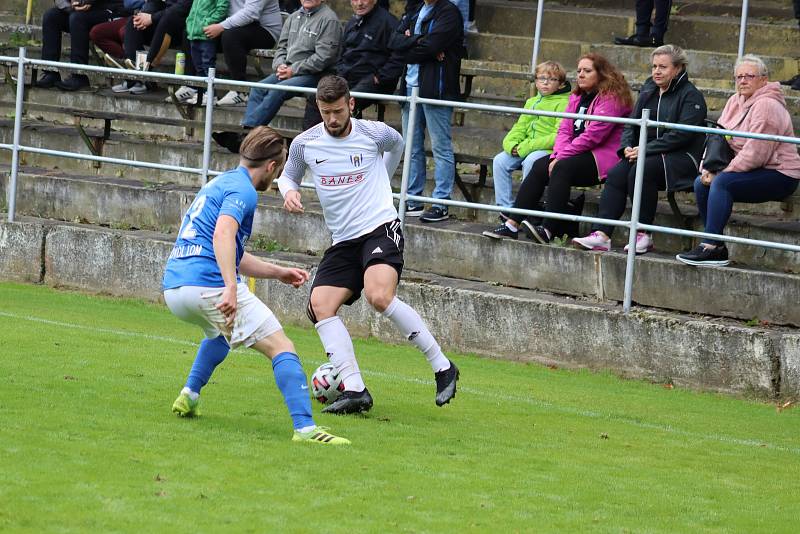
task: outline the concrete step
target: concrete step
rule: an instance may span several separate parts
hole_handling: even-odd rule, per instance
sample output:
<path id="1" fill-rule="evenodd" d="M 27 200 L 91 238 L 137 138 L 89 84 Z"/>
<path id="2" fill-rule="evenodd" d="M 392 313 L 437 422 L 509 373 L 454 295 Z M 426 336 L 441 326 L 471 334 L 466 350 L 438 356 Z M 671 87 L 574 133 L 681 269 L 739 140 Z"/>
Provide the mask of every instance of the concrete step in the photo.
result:
<path id="1" fill-rule="evenodd" d="M 547 5 L 544 11 L 542 30 L 542 38 L 598 43 L 612 43 L 615 36 L 628 36 L 635 32 L 635 18 L 633 10 L 610 10 L 582 7 Z M 736 17 L 685 15 L 672 15 L 670 19 L 670 27 L 666 41 L 688 49 L 737 53 L 740 22 Z M 536 14 L 536 4 L 504 0 L 486 0 L 476 5 L 479 30 L 486 33 L 530 37 L 534 34 Z M 774 20 L 767 22 L 753 19 L 747 24 L 746 51 L 762 55 L 793 56 L 796 52 L 800 39 L 796 21 L 792 18 L 780 21 Z"/>
<path id="2" fill-rule="evenodd" d="M 578 57 L 589 52 L 601 53 L 624 72 L 648 73 L 651 49 L 614 45 L 607 42 L 582 42 L 566 39 L 548 38 L 542 40 L 539 56 L 539 62 L 547 59 L 561 62 L 569 71 L 573 70 Z M 518 63 L 530 65 L 530 51 L 532 47 L 532 38 L 499 34 L 481 33 L 469 42 L 470 59 L 492 62 Z M 702 79 L 727 81 L 731 79 L 736 56 L 735 52 L 722 51 L 718 52 L 694 49 L 687 49 L 690 75 Z M 772 80 L 789 79 L 799 71 L 797 59 L 789 55 L 775 55 L 764 50 L 763 58 L 770 70 Z"/>
<path id="3" fill-rule="evenodd" d="M 619 306 L 413 271 L 406 270 L 398 292 L 402 299 L 418 310 L 445 351 L 471 352 L 514 361 L 540 362 L 552 365 L 610 370 L 634 378 L 764 398 L 791 397 L 800 393 L 800 336 L 797 329 L 764 325 L 748 326 L 739 321 L 681 314 L 637 306 L 630 314 L 622 314 Z M 109 294 L 159 300 L 163 266 L 174 242 L 171 236 L 152 232 L 112 230 L 95 226 L 56 223 L 41 219 L 24 219 L 17 223 L 10 223 L 0 222 L 0 279 L 23 281 Z M 272 280 L 257 281 L 255 293 L 268 304 L 284 324 L 309 325 L 304 311 L 308 295 L 308 283 L 300 291 Z M 397 343 L 404 342 L 389 321 L 372 311 L 363 299 L 340 312 L 353 336 L 370 336 Z M 315 269 L 319 257 L 300 254 L 272 253 L 264 256 L 277 264 Z M 415 245 L 409 243 L 408 256 L 414 255 Z"/>
<path id="4" fill-rule="evenodd" d="M 626 257 L 618 252 L 599 254 L 555 246 L 544 246 L 528 241 L 496 241 L 481 236 L 482 225 L 452 220 L 442 224 L 426 225 L 411 220 L 407 225 L 407 265 L 409 269 L 457 278 L 479 280 L 511 286 L 606 301 L 622 301 Z M 652 253 L 637 259 L 634 301 L 643 305 L 680 311 L 748 320 L 754 317 L 774 323 L 800 325 L 800 313 L 795 305 L 800 293 L 800 275 L 743 267 L 693 269 L 675 261 L 672 255 Z M 17 213 L 52 219 L 100 224 L 120 229 L 131 228 L 175 232 L 182 212 L 186 210 L 194 195 L 195 188 L 168 186 L 155 187 L 150 184 L 128 180 L 73 176 L 59 172 L 25 169 L 18 180 Z M 329 246 L 330 238 L 324 228 L 321 210 L 311 191 L 303 191 L 306 214 L 300 218 L 284 211 L 280 197 L 274 191 L 261 196 L 251 242 L 275 240 L 289 250 L 320 254 Z M 735 261 L 750 247 L 730 247 Z M 798 254 L 784 253 L 786 262 L 797 266 Z"/>

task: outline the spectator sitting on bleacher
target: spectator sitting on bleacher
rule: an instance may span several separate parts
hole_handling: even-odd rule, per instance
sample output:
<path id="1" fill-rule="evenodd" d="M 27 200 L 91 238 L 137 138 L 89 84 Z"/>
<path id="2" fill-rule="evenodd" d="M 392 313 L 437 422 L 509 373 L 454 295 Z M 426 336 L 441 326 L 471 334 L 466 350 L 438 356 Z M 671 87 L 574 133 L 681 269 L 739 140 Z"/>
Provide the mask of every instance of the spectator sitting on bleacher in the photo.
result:
<path id="1" fill-rule="evenodd" d="M 677 191 L 689 189 L 697 175 L 704 144 L 704 135 L 687 131 L 650 127 L 648 131 L 641 196 L 640 223 L 654 224 L 659 190 Z M 651 55 L 652 75 L 643 85 L 631 118 L 641 118 L 642 109 L 651 109 L 651 120 L 689 125 L 703 126 L 707 111 L 704 97 L 688 78 L 686 53 L 675 45 L 665 45 L 654 50 Z M 606 219 L 619 219 L 625 211 L 627 197 L 633 199 L 640 126 L 625 125 L 618 153 L 623 159 L 609 171 L 600 200 L 598 217 Z M 571 240 L 576 246 L 591 250 L 610 251 L 613 226 L 594 224 L 588 236 Z M 652 235 L 647 232 L 636 232 L 636 254 L 644 254 L 653 248 Z"/>
<path id="2" fill-rule="evenodd" d="M 563 119 L 559 127 L 552 155 L 548 158 L 541 158 L 535 162 L 531 171 L 521 184 L 513 207 L 521 209 L 537 209 L 547 185 L 546 211 L 556 213 L 567 213 L 571 187 L 591 187 L 601 184 L 605 179 L 607 173 L 619 160 L 617 153 L 623 128 L 621 124 L 581 119 Z M 630 88 L 622 73 L 600 54 L 590 53 L 581 57 L 578 63 L 576 87 L 571 95 L 565 112 L 614 117 L 626 117 L 632 110 L 632 100 Z M 547 245 L 552 239 L 564 235 L 565 224 L 558 220 L 547 218 L 542 225 L 536 225 L 522 215 L 511 215 L 508 220 L 517 226 L 521 224 L 527 236 Z"/>
<path id="3" fill-rule="evenodd" d="M 92 27 L 100 23 L 110 21 L 124 14 L 123 0 L 55 0 L 56 6 L 46 11 L 43 16 L 42 25 L 43 42 L 41 56 L 44 60 L 59 61 L 61 56 L 62 40 L 62 32 L 69 32 L 71 45 L 70 62 L 76 64 L 88 64 L 89 48 L 89 33 Z M 89 86 L 88 76 L 81 74 L 73 74 L 62 81 L 58 72 L 48 70 L 42 77 L 34 82 L 35 87 L 48 88 L 55 86 L 62 90 L 73 91 Z"/>
<path id="4" fill-rule="evenodd" d="M 405 37 L 398 40 L 397 45 L 405 54 L 406 67 L 400 88 L 401 94 L 409 96 L 414 86 L 419 87 L 419 97 L 442 100 L 459 100 L 461 96 L 459 81 L 461 60 L 465 53 L 463 42 L 463 22 L 459 9 L 448 0 L 425 0 L 416 11 L 404 14 L 397 33 Z M 455 161 L 452 145 L 451 120 L 453 108 L 449 107 L 420 104 L 417 110 L 411 154 L 411 172 L 408 189 L 409 195 L 422 195 L 427 178 L 424 138 L 426 129 L 430 137 L 435 167 L 435 187 L 431 196 L 438 199 L 450 199 L 455 177 Z M 405 214 L 409 216 L 419 216 L 422 222 L 432 222 L 443 221 L 449 218 L 448 207 L 436 203 L 424 212 L 421 204 L 409 200 Z M 405 103 L 402 108 L 403 134 L 408 135 L 409 105 Z"/>
<path id="5" fill-rule="evenodd" d="M 522 177 L 527 176 L 535 161 L 551 154 L 561 118 L 522 114 L 502 142 L 503 150 L 493 158 L 493 177 L 496 205 L 504 207 L 513 207 L 512 186 L 512 171 L 522 169 Z M 536 95 L 525 102 L 524 109 L 554 112 L 563 112 L 568 103 L 571 86 L 566 79 L 566 71 L 558 62 L 548 61 L 538 65 L 535 72 Z M 493 231 L 484 231 L 483 235 L 491 238 L 516 237 L 518 229 L 513 221 L 506 225 L 507 215 L 501 214 L 502 224 Z"/>
<path id="6" fill-rule="evenodd" d="M 203 31 L 211 40 L 221 36 L 221 46 L 228 72 L 227 79 L 246 81 L 247 55 L 252 49 L 270 49 L 274 47 L 280 35 L 283 23 L 278 0 L 231 0 L 227 18 L 219 23 L 207 26 Z M 221 106 L 234 106 L 247 102 L 247 93 L 231 90 L 218 100 L 217 104 Z"/>
<path id="7" fill-rule="evenodd" d="M 302 8 L 294 12 L 287 20 L 282 30 L 273 62 L 274 73 L 261 81 L 261 83 L 293 87 L 315 87 L 322 74 L 331 68 L 337 59 L 341 40 L 342 28 L 337 16 L 322 0 L 301 0 Z M 296 96 L 302 96 L 301 93 L 264 89 L 251 89 L 242 125 L 246 129 L 269 124 L 278 112 L 284 101 Z M 237 153 L 244 135 L 238 132 L 213 132 L 213 138 L 217 143 L 232 152 Z"/>
<path id="8" fill-rule="evenodd" d="M 385 9 L 376 5 L 376 0 L 350 0 L 354 13 L 345 28 L 341 46 L 341 53 L 336 65 L 336 74 L 346 79 L 352 92 L 390 94 L 395 91 L 400 76 L 404 67 L 403 58 L 390 47 L 399 21 Z M 323 121 L 313 93 L 307 100 L 303 128 L 307 129 Z M 352 115 L 360 119 L 362 110 L 370 105 L 373 101 L 357 97 Z"/>
<path id="9" fill-rule="evenodd" d="M 721 234 L 730 216 L 734 202 L 759 203 L 782 200 L 796 191 L 800 177 L 800 157 L 794 144 L 730 136 L 727 141 L 735 156 L 725 168 L 718 170 L 705 168 L 708 159 L 705 155 L 700 176 L 693 182 L 699 212 L 705 226 L 705 233 Z M 758 56 L 746 55 L 736 61 L 735 71 L 736 93 L 729 98 L 718 122 L 724 128 L 744 132 L 794 137 L 792 120 L 779 84 L 768 80 L 768 68 Z M 713 265 L 721 266 L 729 263 L 727 246 L 721 240 L 703 239 L 697 248 L 689 252 L 677 255 L 677 259 L 686 264 L 702 266 Z"/>
<path id="10" fill-rule="evenodd" d="M 140 11 L 131 18 L 126 25 L 124 39 L 125 66 L 133 70 L 137 51 L 142 50 L 145 44 L 149 44 L 145 64 L 137 67 L 145 71 L 159 64 L 166 51 L 172 46 L 180 44 L 183 38 L 186 19 L 191 8 L 192 0 L 148 0 Z M 112 87 L 113 93 L 127 93 L 138 95 L 146 93 L 148 89 L 144 81 L 126 81 Z"/>
<path id="11" fill-rule="evenodd" d="M 103 22 L 92 27 L 89 36 L 91 41 L 102 51 L 101 58 L 110 66 L 118 68 L 124 68 L 122 64 L 124 60 L 124 51 L 123 47 L 125 28 L 130 16 L 133 12 L 142 8 L 144 4 L 144 0 L 123 0 L 125 15 L 108 22 Z"/>

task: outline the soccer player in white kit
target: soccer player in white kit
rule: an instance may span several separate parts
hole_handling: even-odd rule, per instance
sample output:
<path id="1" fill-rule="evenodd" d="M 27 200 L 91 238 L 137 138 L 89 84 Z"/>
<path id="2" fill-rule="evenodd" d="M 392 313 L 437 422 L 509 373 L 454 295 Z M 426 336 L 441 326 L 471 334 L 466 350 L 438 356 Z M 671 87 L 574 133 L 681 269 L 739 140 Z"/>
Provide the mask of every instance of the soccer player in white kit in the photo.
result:
<path id="1" fill-rule="evenodd" d="M 424 353 L 435 374 L 437 406 L 443 406 L 455 396 L 459 370 L 445 355 L 417 312 L 398 298 L 396 292 L 403 265 L 403 236 L 393 200 L 390 180 L 402 156 L 404 143 L 400 133 L 383 123 L 351 118 L 354 102 L 345 79 L 338 76 L 328 76 L 319 81 L 316 100 L 324 122 L 300 134 L 291 144 L 288 159 L 278 183 L 287 210 L 294 213 L 303 213 L 300 184 L 307 169 L 311 171 L 326 223 L 332 234 L 333 245 L 325 251 L 313 282 L 307 312 L 315 326 L 331 362 L 338 368 L 346 391 L 322 412 L 341 414 L 366 412 L 373 406 L 373 400 L 363 381 L 349 333 L 337 313 L 343 304 L 350 305 L 359 299 L 362 289 L 371 306 L 394 323 L 404 336 Z"/>
<path id="2" fill-rule="evenodd" d="M 251 232 L 259 191 L 265 191 L 279 173 L 286 159 L 285 142 L 280 134 L 268 127 L 258 127 L 251 131 L 241 145 L 240 167 L 217 177 L 201 188 L 185 216 L 177 239 L 166 265 L 163 283 L 165 303 L 174 314 L 185 321 L 200 327 L 206 336 L 200 345 L 185 386 L 173 405 L 172 411 L 183 417 L 199 415 L 199 396 L 215 369 L 227 356 L 231 348 L 241 345 L 254 348 L 271 360 L 276 383 L 283 396 L 294 426 L 293 440 L 331 445 L 347 445 L 349 440 L 331 434 L 314 423 L 307 381 L 294 347 L 271 310 L 253 294 L 241 280 L 239 274 L 260 278 L 274 278 L 298 288 L 310 277 L 303 269 L 281 267 L 264 261 L 246 252 L 244 248 Z"/>

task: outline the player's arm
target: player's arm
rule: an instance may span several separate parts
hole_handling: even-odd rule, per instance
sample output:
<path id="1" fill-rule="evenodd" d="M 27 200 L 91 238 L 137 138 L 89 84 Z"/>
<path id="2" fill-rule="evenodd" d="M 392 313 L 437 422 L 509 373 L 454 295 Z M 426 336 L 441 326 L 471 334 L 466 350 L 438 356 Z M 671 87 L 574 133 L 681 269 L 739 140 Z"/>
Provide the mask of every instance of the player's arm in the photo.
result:
<path id="1" fill-rule="evenodd" d="M 239 226 L 236 219 L 228 215 L 221 215 L 217 220 L 213 236 L 213 247 L 216 260 L 225 285 L 220 302 L 216 306 L 226 318 L 226 323 L 232 326 L 234 320 L 237 307 L 236 247 L 236 236 Z"/>
<path id="2" fill-rule="evenodd" d="M 304 209 L 301 200 L 300 186 L 307 167 L 303 155 L 304 147 L 300 144 L 296 138 L 291 144 L 286 164 L 282 173 L 278 180 L 278 188 L 284 199 L 284 208 L 291 213 L 303 213 Z"/>
<path id="3" fill-rule="evenodd" d="M 302 269 L 296 268 L 285 268 L 265 261 L 249 253 L 245 252 L 240 263 L 239 268 L 240 273 L 249 277 L 277 279 L 282 282 L 291 285 L 295 287 L 299 287 L 308 280 L 310 276 L 308 272 Z"/>
<path id="4" fill-rule="evenodd" d="M 393 128 L 380 122 L 385 129 L 381 143 L 381 147 L 384 152 L 384 164 L 390 179 L 393 177 L 398 167 L 404 152 L 404 142 L 402 136 Z"/>

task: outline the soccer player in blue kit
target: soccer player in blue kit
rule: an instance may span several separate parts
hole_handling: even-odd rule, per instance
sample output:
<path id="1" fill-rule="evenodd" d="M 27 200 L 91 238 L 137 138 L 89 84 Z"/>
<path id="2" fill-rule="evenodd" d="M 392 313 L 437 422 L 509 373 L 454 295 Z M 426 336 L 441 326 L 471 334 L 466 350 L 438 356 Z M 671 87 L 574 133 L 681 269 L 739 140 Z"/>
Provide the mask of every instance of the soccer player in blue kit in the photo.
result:
<path id="1" fill-rule="evenodd" d="M 173 404 L 172 411 L 182 417 L 198 415 L 200 389 L 207 384 L 214 370 L 225 358 L 231 349 L 243 345 L 257 350 L 271 360 L 276 383 L 283 396 L 294 426 L 293 441 L 338 445 L 350 444 L 349 440 L 331 434 L 314 423 L 306 377 L 294 347 L 271 310 L 240 281 L 239 274 L 257 278 L 274 278 L 298 288 L 309 279 L 309 274 L 302 269 L 281 267 L 259 259 L 243 250 L 251 232 L 259 191 L 265 191 L 282 170 L 286 159 L 285 143 L 281 135 L 269 127 L 259 127 L 252 130 L 241 145 L 239 167 L 212 180 L 199 191 L 187 212 L 166 266 L 163 282 L 164 297 L 167 305 L 174 315 L 201 328 L 207 336 L 201 343 L 184 388 Z"/>

